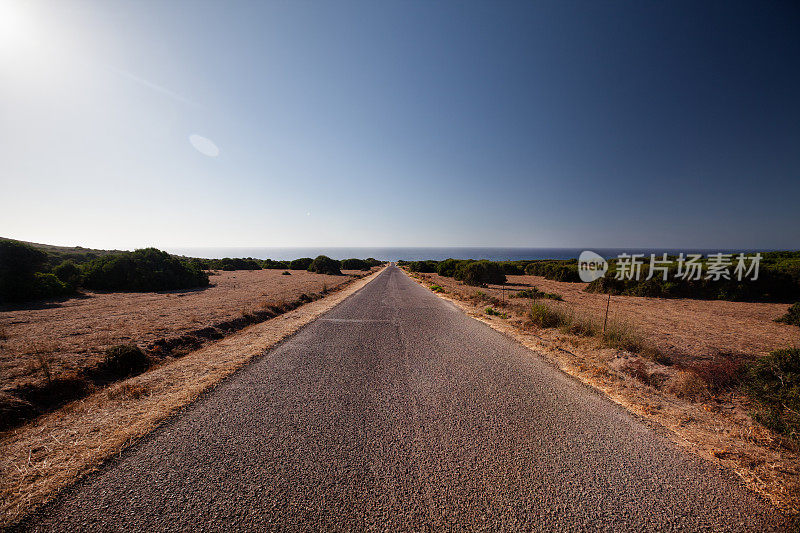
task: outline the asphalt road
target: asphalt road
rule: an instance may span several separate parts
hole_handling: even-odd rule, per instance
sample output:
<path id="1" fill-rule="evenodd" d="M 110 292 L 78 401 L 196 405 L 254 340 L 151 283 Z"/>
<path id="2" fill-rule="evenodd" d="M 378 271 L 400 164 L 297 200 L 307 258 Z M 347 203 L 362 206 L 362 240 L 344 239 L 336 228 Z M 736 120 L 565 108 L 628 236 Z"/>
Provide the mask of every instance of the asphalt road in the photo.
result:
<path id="1" fill-rule="evenodd" d="M 25 526 L 36 530 L 155 530 L 374 529 L 387 530 L 474 529 L 535 530 L 711 530 L 760 531 L 786 528 L 780 516 L 727 473 L 683 451 L 614 404 L 556 370 L 543 359 L 430 293 L 395 267 L 390 267 L 362 290 L 247 367 L 94 475 L 74 486 Z"/>

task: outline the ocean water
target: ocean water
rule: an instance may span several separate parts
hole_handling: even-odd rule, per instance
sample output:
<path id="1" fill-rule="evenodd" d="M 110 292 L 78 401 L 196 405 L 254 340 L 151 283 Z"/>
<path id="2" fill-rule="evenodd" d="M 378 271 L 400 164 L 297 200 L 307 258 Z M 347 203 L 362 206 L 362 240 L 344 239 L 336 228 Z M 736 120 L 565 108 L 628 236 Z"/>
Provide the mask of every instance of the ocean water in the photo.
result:
<path id="1" fill-rule="evenodd" d="M 192 257 L 211 258 L 236 257 L 250 257 L 260 259 L 289 260 L 304 257 L 315 257 L 319 255 L 326 255 L 335 259 L 360 258 L 371 257 L 382 260 L 441 260 L 449 258 L 463 259 L 514 260 L 556 259 L 576 259 L 585 248 L 503 248 L 481 247 L 299 247 L 277 247 L 237 248 L 166 248 L 170 253 Z M 651 253 L 661 254 L 665 252 L 674 255 L 681 253 L 700 253 L 704 255 L 711 253 L 755 253 L 753 249 L 685 249 L 599 248 L 591 250 L 606 258 L 613 258 L 622 253 L 644 253 L 647 257 Z"/>

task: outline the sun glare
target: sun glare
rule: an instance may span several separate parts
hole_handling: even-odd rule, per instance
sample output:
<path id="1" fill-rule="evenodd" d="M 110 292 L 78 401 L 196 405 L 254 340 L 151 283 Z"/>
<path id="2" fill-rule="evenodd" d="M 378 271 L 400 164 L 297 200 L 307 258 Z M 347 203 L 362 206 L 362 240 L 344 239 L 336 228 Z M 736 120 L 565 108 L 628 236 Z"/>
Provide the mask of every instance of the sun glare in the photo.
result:
<path id="1" fill-rule="evenodd" d="M 26 10 L 24 5 L 20 2 L 12 0 L 7 0 L 0 3 L 0 49 L 4 54 L 19 52 L 35 43 L 34 34 L 34 26 L 31 19 L 31 14 Z"/>

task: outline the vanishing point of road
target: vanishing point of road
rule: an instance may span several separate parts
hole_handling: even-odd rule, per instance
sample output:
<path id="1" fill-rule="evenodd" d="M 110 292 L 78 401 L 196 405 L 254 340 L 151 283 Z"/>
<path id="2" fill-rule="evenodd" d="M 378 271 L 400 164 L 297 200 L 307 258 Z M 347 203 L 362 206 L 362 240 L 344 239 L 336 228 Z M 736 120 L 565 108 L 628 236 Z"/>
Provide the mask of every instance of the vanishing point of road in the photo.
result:
<path id="1" fill-rule="evenodd" d="M 28 529 L 67 531 L 136 531 L 327 530 L 427 530 L 458 529 L 634 531 L 675 530 L 783 531 L 788 525 L 765 501 L 745 489 L 733 476 L 679 448 L 620 407 L 559 371 L 537 354 L 465 314 L 390 266 L 369 284 L 279 346 L 273 348 L 94 474 L 72 487 L 23 526 Z"/>

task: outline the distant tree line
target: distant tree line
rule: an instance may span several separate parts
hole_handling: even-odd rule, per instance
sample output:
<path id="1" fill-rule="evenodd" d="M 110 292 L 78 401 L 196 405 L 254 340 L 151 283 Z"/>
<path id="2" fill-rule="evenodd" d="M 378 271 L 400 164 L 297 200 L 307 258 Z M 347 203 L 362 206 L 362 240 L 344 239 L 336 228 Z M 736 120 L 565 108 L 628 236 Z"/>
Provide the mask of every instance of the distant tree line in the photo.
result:
<path id="1" fill-rule="evenodd" d="M 45 250 L 20 241 L 0 238 L 0 304 L 63 297 L 75 294 L 81 288 L 106 291 L 155 291 L 200 288 L 210 285 L 207 270 L 258 270 L 262 269 L 305 270 L 318 273 L 341 275 L 341 270 L 368 270 L 383 263 L 373 258 L 336 260 L 324 256 L 314 258 L 301 258 L 290 261 L 276 261 L 271 259 L 237 258 L 207 259 L 179 257 L 154 248 L 139 249 L 132 252 L 108 252 L 99 250 L 83 251 Z M 53 254 L 62 261 L 56 263 Z"/>
<path id="2" fill-rule="evenodd" d="M 736 279 L 714 281 L 705 279 L 695 280 L 684 280 L 677 277 L 677 261 L 670 266 L 666 281 L 660 274 L 647 281 L 649 266 L 646 261 L 642 266 L 639 279 L 617 280 L 617 265 L 615 261 L 610 262 L 609 269 L 605 276 L 587 285 L 586 291 L 637 296 L 745 301 L 790 302 L 800 300 L 800 252 L 783 251 L 762 253 L 758 279 L 747 279 L 740 282 Z M 576 259 L 564 260 L 483 261 L 452 259 L 441 260 L 399 261 L 398 264 L 407 266 L 411 272 L 434 273 L 462 281 L 466 284 L 477 286 L 504 283 L 507 275 L 533 275 L 560 282 L 580 282 Z"/>

